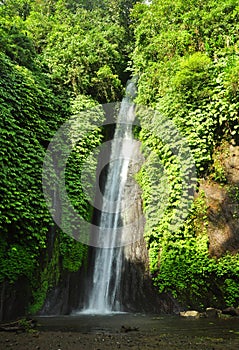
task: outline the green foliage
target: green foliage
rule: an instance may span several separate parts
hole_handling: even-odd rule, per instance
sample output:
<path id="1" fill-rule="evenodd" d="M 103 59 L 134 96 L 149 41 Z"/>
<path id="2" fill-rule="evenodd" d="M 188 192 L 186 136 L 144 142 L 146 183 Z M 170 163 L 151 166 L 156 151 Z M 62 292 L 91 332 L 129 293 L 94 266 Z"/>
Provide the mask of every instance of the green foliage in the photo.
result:
<path id="1" fill-rule="evenodd" d="M 211 306 L 237 306 L 239 301 L 239 295 L 237 290 L 238 280 L 238 273 L 239 255 L 233 255 L 227 254 L 217 260 L 209 257 L 208 249 L 207 220 L 207 208 L 204 194 L 202 191 L 195 200 L 193 208 L 190 216 L 186 222 L 185 226 L 176 232 L 170 232 L 165 229 L 162 233 L 163 226 L 160 227 L 162 237 L 158 246 L 154 243 L 150 245 L 151 270 L 154 274 L 154 280 L 160 292 L 169 292 L 183 304 L 190 308 L 197 308 L 202 310 L 206 307 Z"/>
<path id="2" fill-rule="evenodd" d="M 219 258 L 217 262 L 216 277 L 221 283 L 221 290 L 223 297 L 224 301 L 228 307 L 232 305 L 238 306 L 239 302 L 239 295 L 237 286 L 239 281 L 239 255 L 237 254 L 235 255 L 227 254 L 223 257 Z"/>
<path id="3" fill-rule="evenodd" d="M 236 281 L 234 278 L 230 279 L 225 279 L 223 291 L 225 301 L 228 307 L 229 306 L 234 305 L 238 305 L 239 298 L 238 283 L 238 276 L 234 276 L 236 277 Z"/>
<path id="4" fill-rule="evenodd" d="M 25 276 L 30 280 L 33 275 L 36 263 L 35 261 L 36 255 L 29 247 L 15 243 L 13 244 L 1 254 L 1 261 L 0 265 L 1 267 L 1 271 L 0 282 L 3 282 L 4 279 L 6 279 L 11 283 L 16 281 L 20 275 Z"/>
<path id="5" fill-rule="evenodd" d="M 142 104 L 148 104 L 159 109 L 165 115 L 174 120 L 176 124 L 187 138 L 194 152 L 196 164 L 199 171 L 205 173 L 211 161 L 212 152 L 215 145 L 225 133 L 230 137 L 236 137 L 238 125 L 238 97 L 233 92 L 237 85 L 237 51 L 234 41 L 226 41 L 227 35 L 223 32 L 224 40 L 213 40 L 215 34 L 219 28 L 224 28 L 226 22 L 232 35 L 236 36 L 237 30 L 236 12 L 237 6 L 236 2 L 230 0 L 226 5 L 221 0 L 217 5 L 213 2 L 201 2 L 199 8 L 197 3 L 191 1 L 185 4 L 180 1 L 174 3 L 155 1 L 152 5 L 144 7 L 142 12 L 138 13 L 139 9 L 135 8 L 133 15 L 137 22 L 135 30 L 136 42 L 136 47 L 132 57 L 134 61 L 134 74 L 139 75 L 139 89 L 138 102 Z M 180 40 L 183 32 L 191 39 L 184 44 Z M 207 21 L 210 29 L 205 32 L 205 23 Z M 210 49 L 206 50 L 206 39 Z M 172 39 L 175 31 L 177 40 Z M 197 17 L 192 16 L 198 11 Z M 225 17 L 221 16 L 225 10 Z M 168 48 L 172 45 L 172 50 Z"/>
<path id="6" fill-rule="evenodd" d="M 238 103 L 238 2 L 233 0 L 223 1 L 170 1 L 155 0 L 150 5 L 136 4 L 132 13 L 135 37 L 135 48 L 132 54 L 133 74 L 138 76 L 138 91 L 137 102 L 142 105 L 150 106 L 161 114 L 163 120 L 171 120 L 189 145 L 194 158 L 198 176 L 207 177 L 224 184 L 226 179 L 223 161 L 225 155 L 223 143 L 233 140 L 238 144 Z M 202 192 L 197 197 L 186 221 L 179 227 L 169 226 L 176 212 L 177 200 L 180 196 L 179 170 L 180 166 L 172 153 L 173 145 L 163 140 L 160 130 L 164 128 L 164 124 L 158 123 L 155 131 L 150 112 L 147 117 L 143 119 L 143 129 L 148 131 L 141 132 L 141 138 L 143 151 L 147 147 L 147 162 L 139 175 L 139 182 L 143 190 L 144 209 L 146 218 L 145 236 L 149 246 L 150 266 L 156 284 L 161 292 L 169 291 L 186 305 L 193 307 L 201 307 L 218 303 L 237 306 L 239 300 L 235 288 L 238 281 L 238 272 L 231 274 L 227 269 L 228 255 L 216 261 L 208 256 L 207 211 Z M 158 176 L 162 181 L 162 191 L 159 184 L 155 187 L 154 179 Z M 234 268 L 239 263 L 237 254 L 231 261 Z M 162 199 L 164 204 L 164 212 L 160 211 Z M 165 193 L 168 197 L 168 203 L 164 197 Z"/>
<path id="7" fill-rule="evenodd" d="M 174 77 L 172 83 L 175 87 L 175 89 L 191 97 L 191 93 L 195 93 L 199 89 L 201 90 L 207 82 L 209 78 L 209 68 L 211 61 L 209 57 L 203 53 L 197 52 L 185 57 L 181 60 L 179 68 Z M 202 91 L 199 92 L 202 93 Z"/>
<path id="8" fill-rule="evenodd" d="M 24 20 L 26 19 L 30 12 L 32 0 L 3 0 L 1 4 L 0 12 L 3 13 L 4 17 L 8 17 L 10 18 L 14 16 L 14 17 L 18 17 Z"/>
<path id="9" fill-rule="evenodd" d="M 39 250 L 45 248 L 46 240 L 46 234 L 52 221 L 45 205 L 41 187 L 41 169 L 45 143 L 52 133 L 51 127 L 55 124 L 50 120 L 49 125 L 44 118 L 55 112 L 57 104 L 53 102 L 53 96 L 51 92 L 43 83 L 40 77 L 35 76 L 31 71 L 26 68 L 12 64 L 5 56 L 0 55 L 1 65 L 0 95 L 1 109 L 1 153 L 0 157 L 2 165 L 1 172 L 1 188 L 2 186 L 0 221 L 1 233 L 8 242 L 1 270 L 1 280 L 5 277 L 15 280 L 20 273 L 27 274 L 27 266 L 29 266 L 29 276 L 39 254 Z M 18 268 L 13 268 L 18 262 Z"/>
<path id="10" fill-rule="evenodd" d="M 28 308 L 28 312 L 31 314 L 35 314 L 39 311 L 40 311 L 44 304 L 45 298 L 46 300 L 47 293 L 49 289 L 49 284 L 47 280 L 43 281 L 41 281 L 41 286 L 38 288 L 34 288 L 32 294 L 32 298 L 33 300 L 31 304 Z"/>
<path id="11" fill-rule="evenodd" d="M 228 148 L 229 146 L 227 142 L 223 142 L 220 146 L 216 148 L 212 156 L 213 164 L 212 162 L 212 167 L 210 170 L 210 179 L 211 179 L 221 184 L 223 184 L 227 183 L 227 179 L 225 167 L 225 161 L 228 156 Z"/>
<path id="12" fill-rule="evenodd" d="M 51 251 L 52 256 L 48 260 L 46 255 L 45 258 L 44 265 L 37 269 L 35 275 L 30 281 L 32 289 L 32 296 L 31 300 L 29 304 L 28 311 L 29 313 L 34 314 L 39 311 L 43 307 L 47 294 L 47 292 L 55 286 L 56 286 L 60 279 L 61 271 L 60 259 L 61 255 L 60 254 L 59 239 L 57 236 Z"/>
<path id="13" fill-rule="evenodd" d="M 175 73 L 168 77 L 168 87 L 162 87 L 162 96 L 153 97 L 159 102 L 154 103 L 155 108 L 159 109 L 161 113 L 171 119 L 172 118 L 179 129 L 186 138 L 188 143 L 191 147 L 199 173 L 205 173 L 212 162 L 213 149 L 225 135 L 229 138 L 233 138 L 237 136 L 238 115 L 237 110 L 238 102 L 236 98 L 233 99 L 229 91 L 229 85 L 227 85 L 228 75 L 227 69 L 233 59 L 234 54 L 227 58 L 221 58 L 217 63 L 213 62 L 203 53 L 196 53 L 178 60 L 179 65 L 175 69 L 175 61 L 173 67 Z M 142 104 L 141 98 L 146 95 L 139 95 L 139 100 Z M 152 89 L 155 91 L 156 86 Z"/>
<path id="14" fill-rule="evenodd" d="M 51 259 L 46 263 L 45 258 L 49 232 L 53 224 L 52 220 L 46 206 L 42 191 L 42 164 L 47 144 L 69 112 L 68 106 L 70 101 L 65 102 L 65 94 L 54 93 L 50 86 L 49 80 L 37 70 L 31 70 L 34 66 L 32 57 L 24 47 L 18 46 L 22 49 L 23 57 L 18 53 L 14 57 L 16 47 L 10 43 L 11 36 L 8 42 L 2 41 L 5 54 L 1 53 L 0 58 L 1 64 L 0 95 L 1 117 L 1 150 L 0 154 L 1 164 L 1 194 L 0 217 L 1 239 L 0 246 L 1 266 L 0 281 L 9 280 L 12 284 L 21 276 L 26 276 L 30 282 L 33 292 L 33 298 L 30 311 L 34 312 L 40 309 L 43 304 L 48 290 L 58 283 L 60 275 L 60 269 L 68 269 L 74 271 L 82 265 L 87 249 L 78 243 L 65 244 L 64 257 L 55 249 Z M 80 96 L 73 103 L 75 111 L 79 109 Z M 89 99 L 82 97 L 83 107 L 87 106 Z M 15 28 L 16 34 L 20 33 L 20 29 Z M 72 172 L 77 171 L 76 167 Z"/>
<path id="15" fill-rule="evenodd" d="M 238 256 L 227 255 L 216 260 L 208 256 L 207 209 L 203 192 L 195 198 L 193 208 L 188 208 L 188 199 L 193 195 L 185 192 L 185 183 L 192 173 L 194 161 L 198 176 L 208 176 L 223 185 L 227 180 L 223 166 L 223 140 L 239 143 L 238 128 L 239 84 L 238 32 L 239 6 L 236 0 L 185 1 L 155 0 L 149 5 L 133 0 L 108 0 L 94 1 L 76 0 L 4 0 L 0 6 L 0 125 L 1 141 L 0 160 L 1 164 L 0 245 L 0 283 L 7 279 L 13 284 L 22 274 L 31 280 L 33 295 L 30 311 L 35 312 L 41 308 L 48 291 L 58 283 L 63 270 L 76 271 L 85 263 L 87 248 L 55 228 L 45 203 L 42 192 L 41 168 L 47 145 L 58 128 L 70 115 L 74 115 L 70 133 L 73 150 L 68 159 L 65 173 L 67 192 L 73 206 L 87 221 L 91 221 L 94 187 L 88 180 L 95 170 L 97 153 L 92 152 L 103 140 L 101 128 L 103 113 L 95 108 L 98 103 L 120 100 L 129 69 L 138 77 L 138 104 L 152 107 L 157 113 L 139 113 L 142 129 L 137 131 L 137 137 L 142 141 L 142 150 L 148 160 L 136 177 L 143 190 L 143 203 L 146 220 L 145 236 L 149 249 L 151 271 L 155 282 L 161 292 L 169 291 L 186 305 L 199 307 L 216 305 L 219 300 L 222 304 L 239 306 L 239 297 L 236 287 L 238 280 Z M 174 145 L 175 137 L 178 145 L 181 138 L 189 145 L 194 158 L 187 158 L 187 150 Z M 230 193 L 234 199 L 239 196 L 235 185 Z M 176 227 L 177 217 L 184 220 L 189 210 L 190 215 Z M 74 222 L 65 222 L 74 229 Z M 172 125 L 177 125 L 178 137 Z"/>
<path id="16" fill-rule="evenodd" d="M 52 77 L 56 83 L 70 88 L 76 94 L 89 94 L 101 102 L 108 102 L 116 100 L 121 96 L 122 91 L 122 87 L 120 79 L 121 73 L 126 67 L 125 59 L 122 50 L 125 34 L 124 28 L 117 23 L 113 23 L 107 13 L 103 15 L 102 10 L 87 11 L 86 9 L 82 9 L 73 13 L 68 11 L 64 5 L 59 4 L 54 15 L 54 21 L 51 21 L 51 28 L 44 40 L 46 43 L 42 54 L 43 62 L 48 68 Z"/>
<path id="17" fill-rule="evenodd" d="M 63 233 L 62 233 L 61 237 L 60 246 L 60 253 L 62 257 L 62 268 L 71 272 L 75 272 L 79 270 L 83 263 L 86 263 L 87 253 L 88 250 L 86 246 L 79 242 L 71 238 L 67 235 Z"/>
<path id="18" fill-rule="evenodd" d="M 5 0 L 0 6 L 0 114 L 1 145 L 0 158 L 1 164 L 0 247 L 0 282 L 7 280 L 12 283 L 22 276 L 26 276 L 32 288 L 32 299 L 29 307 L 32 314 L 42 307 L 48 291 L 58 283 L 63 271 L 75 272 L 86 262 L 87 248 L 55 228 L 45 202 L 42 191 L 42 165 L 48 143 L 59 127 L 72 114 L 71 142 L 74 146 L 68 161 L 65 175 L 67 192 L 74 208 L 87 220 L 91 221 L 92 209 L 90 200 L 85 193 L 93 190 L 85 172 L 86 163 L 91 174 L 97 163 L 91 151 L 99 146 L 102 139 L 101 128 L 96 125 L 101 125 L 103 116 L 102 111 L 91 110 L 100 102 L 120 100 L 127 73 L 125 73 L 130 45 L 128 28 L 129 12 L 134 1 L 121 1 L 119 9 L 114 1 L 88 2 L 79 0 L 78 2 L 55 0 Z M 51 183 L 51 174 L 49 174 L 49 186 Z M 56 192 L 57 200 L 62 200 Z M 74 222 L 65 224 L 74 226 Z M 92 130 L 91 123 L 95 125 Z"/>
<path id="19" fill-rule="evenodd" d="M 196 238 L 191 236 L 191 235 L 188 231 L 186 237 L 184 237 L 182 232 L 182 238 L 174 242 L 172 240 L 165 242 L 162 248 L 162 252 L 160 256 L 160 273 L 157 282 L 160 291 L 169 291 L 181 301 L 185 304 L 191 306 L 196 305 L 200 307 L 204 304 L 210 302 L 207 298 L 208 294 L 208 286 L 213 275 L 214 262 L 208 258 L 208 240 L 207 236 L 202 235 Z"/>
<path id="20" fill-rule="evenodd" d="M 0 28 L 0 52 L 4 53 L 13 61 L 21 65 L 31 68 L 34 66 L 34 60 L 35 52 L 34 47 L 32 41 L 28 38 L 25 24 L 19 17 L 13 20 L 11 16 L 11 18 L 7 18 L 3 17 L 0 10 L 0 19 L 1 23 Z"/>

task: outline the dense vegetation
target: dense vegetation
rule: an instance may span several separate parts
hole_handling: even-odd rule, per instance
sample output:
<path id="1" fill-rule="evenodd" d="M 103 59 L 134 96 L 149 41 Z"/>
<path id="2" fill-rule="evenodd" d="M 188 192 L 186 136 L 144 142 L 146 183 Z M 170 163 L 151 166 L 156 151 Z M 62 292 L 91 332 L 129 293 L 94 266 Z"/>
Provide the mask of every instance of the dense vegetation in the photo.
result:
<path id="1" fill-rule="evenodd" d="M 46 206 L 42 192 L 42 164 L 47 146 L 60 125 L 71 116 L 98 103 L 112 102 L 121 99 L 125 84 L 130 74 L 138 76 L 138 90 L 137 103 L 159 111 L 146 116 L 139 112 L 142 128 L 139 136 L 147 156 L 147 163 L 136 176 L 143 190 L 144 209 L 147 221 L 145 235 L 149 250 L 151 271 L 156 285 L 160 292 L 170 292 L 187 306 L 204 307 L 209 305 L 238 305 L 239 260 L 237 255 L 228 254 L 216 259 L 208 254 L 207 209 L 204 192 L 200 189 L 186 221 L 181 221 L 179 226 L 172 229 L 176 216 L 189 210 L 186 203 L 180 199 L 184 190 L 179 153 L 173 151 L 169 140 L 171 129 L 168 120 L 174 122 L 181 137 L 185 137 L 192 153 L 198 178 L 207 178 L 229 187 L 219 158 L 214 155 L 221 152 L 223 142 L 238 144 L 239 68 L 238 44 L 239 40 L 239 6 L 236 0 L 183 1 L 155 0 L 149 5 L 133 0 L 105 0 L 97 1 L 75 0 L 5 0 L 0 3 L 0 78 L 1 144 L 0 277 L 1 286 L 12 284 L 24 276 L 29 282 L 32 292 L 29 310 L 33 313 L 42 307 L 47 291 L 59 282 L 63 271 L 77 271 L 87 258 L 87 247 L 69 237 L 54 225 Z M 90 149 L 101 143 L 102 137 L 100 128 L 89 138 L 77 143 L 68 163 L 66 177 L 69 194 L 75 206 L 87 220 L 91 220 L 91 211 L 82 191 L 77 175 Z M 184 159 L 185 173 L 192 174 L 194 165 Z M 161 203 L 164 193 L 161 186 L 167 187 L 167 205 L 162 209 Z M 169 134 L 168 139 L 159 129 L 163 122 Z M 236 185 L 230 185 L 230 190 L 238 193 Z M 90 121 L 82 119 L 82 125 Z"/>
<path id="2" fill-rule="evenodd" d="M 121 2 L 120 6 L 113 1 L 92 2 L 84 1 L 36 1 L 6 0 L 0 4 L 0 64 L 1 142 L 1 200 L 0 223 L 1 230 L 0 243 L 0 281 L 2 288 L 2 301 L 7 293 L 7 287 L 23 277 L 28 279 L 32 293 L 32 299 L 29 306 L 31 313 L 39 310 L 43 305 L 47 291 L 57 284 L 64 271 L 77 271 L 87 257 L 87 247 L 71 238 L 55 226 L 46 206 L 42 191 L 42 166 L 47 146 L 57 130 L 71 115 L 76 115 L 82 110 L 93 107 L 100 102 L 114 101 L 121 99 L 124 84 L 127 79 L 126 69 L 129 46 L 130 31 L 128 27 L 130 2 Z M 83 161 L 88 155 L 88 151 L 99 143 L 102 137 L 98 129 L 86 140 L 80 140 L 75 146 L 67 165 L 66 179 L 68 191 L 74 205 L 86 219 L 90 221 L 91 211 L 78 182 L 78 175 Z M 54 197 L 60 200 L 59 193 L 55 190 Z M 87 119 L 81 121 L 82 125 L 87 124 Z"/>
<path id="3" fill-rule="evenodd" d="M 134 20 L 135 48 L 132 57 L 134 74 L 139 76 L 138 87 L 139 91 L 137 100 L 139 104 L 150 106 L 161 113 L 154 115 L 152 119 L 142 118 L 144 129 L 141 133 L 141 141 L 160 158 L 172 187 L 168 193 L 169 199 L 163 215 L 160 213 L 162 202 L 155 200 L 156 189 L 160 194 L 160 185 L 151 192 L 152 187 L 155 183 L 151 176 L 155 171 L 155 159 L 149 160 L 146 169 L 142 169 L 140 181 L 146 195 L 145 210 L 147 219 L 146 234 L 151 260 L 151 269 L 156 284 L 161 292 L 169 291 L 186 305 L 200 307 L 212 305 L 238 305 L 239 295 L 236 286 L 239 280 L 238 269 L 238 256 L 227 255 L 217 259 L 209 257 L 208 248 L 209 243 L 207 231 L 207 210 L 204 193 L 200 188 L 189 217 L 177 230 L 170 228 L 178 214 L 178 209 L 184 211 L 179 199 L 183 194 L 182 182 L 180 182 L 179 167 L 175 161 L 175 155 L 162 140 L 157 140 L 165 118 L 173 120 L 178 130 L 186 139 L 194 158 L 199 182 L 201 178 L 209 178 L 231 188 L 227 182 L 220 158 L 215 156 L 215 150 L 220 148 L 223 139 L 238 145 L 238 109 L 239 103 L 238 90 L 239 86 L 238 25 L 238 2 L 233 0 L 223 1 L 164 1 L 156 0 L 149 6 L 139 4 L 135 6 L 132 16 Z M 161 181 L 161 186 L 165 187 L 165 181 Z"/>

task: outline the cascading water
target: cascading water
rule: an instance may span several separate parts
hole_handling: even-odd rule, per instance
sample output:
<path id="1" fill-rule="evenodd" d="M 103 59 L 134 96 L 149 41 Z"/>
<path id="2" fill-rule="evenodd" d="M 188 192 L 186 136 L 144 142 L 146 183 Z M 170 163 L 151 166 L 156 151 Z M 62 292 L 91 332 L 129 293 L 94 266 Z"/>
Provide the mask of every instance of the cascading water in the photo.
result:
<path id="1" fill-rule="evenodd" d="M 120 245 L 121 233 L 119 228 L 122 224 L 122 219 L 121 214 L 125 206 L 124 199 L 124 189 L 127 179 L 129 165 L 133 152 L 133 145 L 132 124 L 135 117 L 133 99 L 135 95 L 136 88 L 134 82 L 129 82 L 126 91 L 126 95 L 121 104 L 114 136 L 112 143 L 111 153 L 108 171 L 103 198 L 102 210 L 100 219 L 99 240 L 99 245 L 104 248 L 95 248 L 95 263 L 94 267 L 92 289 L 90 292 L 88 302 L 83 311 L 86 313 L 93 313 L 102 314 L 121 311 L 120 294 L 120 284 L 121 276 L 123 251 Z"/>

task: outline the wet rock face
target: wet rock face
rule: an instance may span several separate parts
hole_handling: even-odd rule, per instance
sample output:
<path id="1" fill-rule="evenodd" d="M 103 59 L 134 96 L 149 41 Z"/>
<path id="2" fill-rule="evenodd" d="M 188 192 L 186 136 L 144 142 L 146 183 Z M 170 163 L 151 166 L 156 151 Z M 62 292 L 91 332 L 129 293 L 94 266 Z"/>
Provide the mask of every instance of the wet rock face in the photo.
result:
<path id="1" fill-rule="evenodd" d="M 208 228 L 209 240 L 209 252 L 211 256 L 219 257 L 227 251 L 235 253 L 239 250 L 239 205 L 232 197 L 225 188 L 221 188 L 220 185 L 213 183 L 208 184 L 206 182 L 202 184 L 202 188 L 205 192 L 208 209 L 208 218 L 209 224 Z"/>
<path id="2" fill-rule="evenodd" d="M 129 311 L 153 313 L 177 313 L 181 310 L 179 304 L 168 294 L 159 294 L 157 289 L 153 284 L 152 277 L 149 270 L 149 262 L 148 253 L 144 239 L 129 246 L 125 247 L 124 251 L 125 257 L 123 266 L 121 286 L 121 302 L 125 311 Z"/>
<path id="3" fill-rule="evenodd" d="M 0 321 L 11 320 L 17 317 L 25 315 L 28 305 L 30 296 L 30 285 L 27 278 L 23 277 L 16 281 L 13 285 L 7 282 L 3 282 L 0 286 Z"/>
<path id="4" fill-rule="evenodd" d="M 144 160 L 140 152 L 140 144 L 138 144 L 138 149 L 135 149 L 135 161 L 130 164 L 128 178 L 125 188 L 124 198 L 125 202 L 125 212 L 122 218 L 123 223 L 126 227 L 125 234 L 129 234 L 133 239 L 133 243 L 128 245 L 123 248 L 123 260 L 121 284 L 121 303 L 126 311 L 161 313 L 178 313 L 180 308 L 174 299 L 169 295 L 159 295 L 157 288 L 153 286 L 152 277 L 149 270 L 149 258 L 146 243 L 143 237 L 145 221 L 143 215 L 142 200 L 141 198 L 142 192 L 139 186 L 134 179 L 134 175 L 139 171 Z M 130 226 L 130 230 L 126 229 L 129 224 Z"/>
<path id="5" fill-rule="evenodd" d="M 228 184 L 224 186 L 211 181 L 202 180 L 200 187 L 205 193 L 206 199 L 206 203 L 208 207 L 208 218 L 209 224 L 208 228 L 209 240 L 209 252 L 211 256 L 219 257 L 228 251 L 228 252 L 235 253 L 239 251 L 239 147 L 230 145 L 227 156 L 224 161 L 224 168 Z"/>
<path id="6" fill-rule="evenodd" d="M 79 305 L 82 305 L 83 300 L 85 283 L 86 279 L 86 272 L 84 268 L 82 268 L 77 272 L 67 273 L 63 274 L 59 283 L 47 293 L 46 299 L 42 308 L 38 314 L 41 315 L 65 315 L 69 314 L 79 308 Z"/>

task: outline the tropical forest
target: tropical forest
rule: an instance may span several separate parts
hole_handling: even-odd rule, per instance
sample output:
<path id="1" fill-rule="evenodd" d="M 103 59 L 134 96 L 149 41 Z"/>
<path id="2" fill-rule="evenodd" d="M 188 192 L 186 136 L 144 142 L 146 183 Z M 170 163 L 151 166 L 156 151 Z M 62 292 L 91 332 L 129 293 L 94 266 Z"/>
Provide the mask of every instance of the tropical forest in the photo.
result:
<path id="1" fill-rule="evenodd" d="M 53 220 L 44 195 L 42 180 L 43 163 L 51 140 L 64 123 L 78 115 L 77 126 L 81 131 L 92 123 L 98 126 L 86 137 L 78 138 L 67 161 L 65 172 L 65 184 L 69 198 L 76 211 L 88 222 L 97 221 L 95 210 L 85 196 L 80 174 L 91 151 L 113 138 L 115 125 L 104 125 L 101 113 L 96 113 L 98 106 L 120 103 L 127 94 L 128 81 L 133 79 L 137 92 L 133 98 L 137 123 L 133 129 L 134 138 L 139 145 L 145 160 L 134 176 L 137 183 L 144 220 L 141 226 L 142 236 L 137 246 L 140 251 L 130 260 L 125 255 L 124 280 L 121 284 L 121 292 L 126 301 L 122 310 L 172 314 L 187 310 L 203 312 L 208 308 L 233 310 L 239 316 L 239 2 L 235 0 L 148 0 L 0 0 L 0 7 L 0 189 L 0 321 L 46 314 L 68 315 L 83 304 L 87 293 L 86 282 L 93 273 L 94 247 L 82 240 L 73 237 Z M 61 203 L 60 194 L 50 185 L 55 203 Z M 54 160 L 56 167 L 61 170 L 61 158 L 58 153 Z"/>

